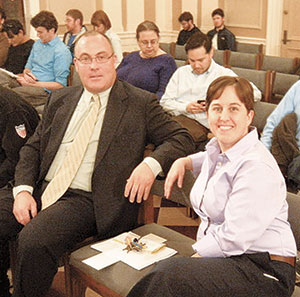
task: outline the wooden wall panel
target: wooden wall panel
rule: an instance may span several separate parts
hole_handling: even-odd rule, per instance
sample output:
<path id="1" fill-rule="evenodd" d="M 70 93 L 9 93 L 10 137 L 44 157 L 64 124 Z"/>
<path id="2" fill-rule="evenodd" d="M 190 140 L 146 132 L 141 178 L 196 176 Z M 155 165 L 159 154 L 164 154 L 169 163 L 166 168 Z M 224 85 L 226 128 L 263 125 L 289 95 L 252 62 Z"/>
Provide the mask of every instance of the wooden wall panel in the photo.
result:
<path id="1" fill-rule="evenodd" d="M 236 36 L 240 36 L 256 38 L 266 38 L 267 7 L 267 0 L 222 0 L 219 5 L 224 9 L 225 15 L 225 24 Z"/>
<path id="2" fill-rule="evenodd" d="M 156 1 L 150 0 L 144 0 L 144 12 L 145 20 L 147 20 L 151 21 L 156 22 L 156 14 L 155 16 L 156 8 Z"/>
<path id="3" fill-rule="evenodd" d="M 172 3 L 172 16 L 173 14 L 172 21 L 172 26 L 175 31 L 181 30 L 181 26 L 179 22 L 178 23 L 178 18 L 182 11 L 182 5 L 181 0 L 173 0 Z"/>

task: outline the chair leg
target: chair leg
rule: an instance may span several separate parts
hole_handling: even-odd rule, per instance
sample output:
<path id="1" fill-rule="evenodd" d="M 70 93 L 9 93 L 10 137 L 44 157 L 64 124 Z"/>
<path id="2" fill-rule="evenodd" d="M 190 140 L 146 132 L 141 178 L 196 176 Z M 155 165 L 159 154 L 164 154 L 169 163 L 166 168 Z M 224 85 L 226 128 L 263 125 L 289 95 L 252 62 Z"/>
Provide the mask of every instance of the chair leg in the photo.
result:
<path id="1" fill-rule="evenodd" d="M 71 283 L 72 293 L 72 297 L 81 297 L 85 296 L 85 291 L 86 293 L 87 287 L 83 284 L 85 283 L 78 279 L 72 278 Z"/>
<path id="2" fill-rule="evenodd" d="M 66 252 L 63 256 L 64 271 L 65 279 L 65 283 L 66 295 L 67 297 L 71 297 L 73 296 L 72 292 L 71 277 L 70 273 L 69 258 L 69 254 L 67 253 Z"/>
<path id="3" fill-rule="evenodd" d="M 17 241 L 15 240 L 11 240 L 10 242 L 9 240 L 9 244 L 10 260 L 10 265 L 12 278 L 12 282 L 14 285 L 15 281 L 16 270 L 17 260 Z"/>
<path id="4" fill-rule="evenodd" d="M 84 283 L 78 279 L 74 277 L 72 277 L 72 274 L 71 269 L 69 263 L 69 253 L 65 253 L 63 257 L 64 269 L 65 278 L 65 282 L 66 296 L 69 297 L 81 297 L 85 296 L 85 294 L 87 287 Z"/>

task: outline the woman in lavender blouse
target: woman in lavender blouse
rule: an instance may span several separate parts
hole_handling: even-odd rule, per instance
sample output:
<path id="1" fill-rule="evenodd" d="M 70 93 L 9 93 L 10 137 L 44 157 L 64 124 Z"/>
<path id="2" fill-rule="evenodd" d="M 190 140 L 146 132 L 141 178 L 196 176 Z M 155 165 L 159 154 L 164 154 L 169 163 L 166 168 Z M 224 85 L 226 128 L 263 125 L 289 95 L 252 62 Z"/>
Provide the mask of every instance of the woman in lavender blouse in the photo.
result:
<path id="1" fill-rule="evenodd" d="M 118 78 L 128 82 L 135 86 L 156 94 L 159 100 L 164 93 L 167 84 L 174 71 L 176 70 L 176 65 L 173 57 L 159 48 L 159 28 L 152 21 L 145 21 L 138 25 L 136 32 L 136 37 L 140 50 L 131 53 L 124 58 L 117 69 Z"/>
<path id="2" fill-rule="evenodd" d="M 286 188 L 284 179 L 275 160 L 267 148 L 259 141 L 256 129 L 250 126 L 254 115 L 253 106 L 253 90 L 249 82 L 242 78 L 225 76 L 217 79 L 211 84 L 207 92 L 206 107 L 210 129 L 215 136 L 207 145 L 206 150 L 175 161 L 168 174 L 165 184 L 165 197 L 170 197 L 171 189 L 175 181 L 181 188 L 185 170 L 192 170 L 197 178 L 190 194 L 191 202 L 195 211 L 201 218 L 196 243 L 192 246 L 196 254 L 189 258 L 171 258 L 161 262 L 133 288 L 127 297 L 177 297 L 181 296 L 198 297 L 220 296 L 225 297 L 290 297 L 294 289 L 296 245 L 288 220 L 288 206 L 286 200 Z"/>

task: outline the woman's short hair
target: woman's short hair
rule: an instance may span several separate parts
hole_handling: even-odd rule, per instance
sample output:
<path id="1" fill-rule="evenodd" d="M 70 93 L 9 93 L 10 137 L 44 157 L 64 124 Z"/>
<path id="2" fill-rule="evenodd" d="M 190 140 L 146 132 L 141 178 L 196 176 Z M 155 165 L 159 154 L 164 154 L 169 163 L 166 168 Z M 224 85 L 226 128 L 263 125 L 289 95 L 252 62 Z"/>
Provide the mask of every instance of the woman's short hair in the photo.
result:
<path id="1" fill-rule="evenodd" d="M 139 36 L 140 32 L 147 31 L 154 31 L 157 35 L 159 38 L 159 34 L 160 32 L 158 27 L 154 22 L 146 20 L 138 25 L 136 31 L 136 39 L 139 40 Z"/>
<path id="2" fill-rule="evenodd" d="M 94 12 L 91 19 L 91 24 L 94 26 L 100 26 L 98 25 L 103 24 L 106 30 L 109 30 L 111 27 L 111 23 L 109 18 L 107 14 L 102 10 L 98 10 Z"/>
<path id="3" fill-rule="evenodd" d="M 10 38 L 14 37 L 11 35 L 17 35 L 21 29 L 25 35 L 25 31 L 23 26 L 19 20 L 11 19 L 13 20 L 8 20 L 4 22 L 2 29 L 2 31 L 7 33 L 8 37 Z"/>
<path id="4" fill-rule="evenodd" d="M 47 29 L 47 31 L 54 29 L 54 32 L 56 32 L 58 27 L 58 23 L 57 20 L 52 12 L 43 10 L 43 11 L 40 12 L 31 19 L 30 23 L 34 28 L 43 27 Z"/>
<path id="5" fill-rule="evenodd" d="M 225 76 L 221 76 L 213 81 L 210 85 L 207 91 L 206 100 L 206 110 L 208 111 L 210 105 L 212 101 L 219 98 L 222 94 L 226 87 L 233 86 L 237 95 L 239 99 L 245 106 L 248 112 L 254 109 L 254 101 L 253 88 L 249 82 L 249 81 L 244 78 L 240 77 Z"/>

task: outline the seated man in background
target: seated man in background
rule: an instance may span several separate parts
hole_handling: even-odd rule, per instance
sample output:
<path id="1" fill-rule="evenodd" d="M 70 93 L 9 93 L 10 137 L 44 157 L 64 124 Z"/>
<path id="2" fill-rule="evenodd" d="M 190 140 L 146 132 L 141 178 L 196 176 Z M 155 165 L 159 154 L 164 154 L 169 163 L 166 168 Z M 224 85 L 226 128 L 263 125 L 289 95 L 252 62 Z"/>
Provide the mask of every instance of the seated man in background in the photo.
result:
<path id="1" fill-rule="evenodd" d="M 26 101 L 35 106 L 43 105 L 47 100 L 49 93 L 54 90 L 62 88 L 67 85 L 67 78 L 70 72 L 69 68 L 72 62 L 72 57 L 70 52 L 66 45 L 60 40 L 56 33 L 58 26 L 57 20 L 51 11 L 42 11 L 32 18 L 30 23 L 36 30 L 39 39 L 34 44 L 22 75 L 16 78 L 11 78 L 9 82 L 9 87 L 22 96 Z"/>
<path id="2" fill-rule="evenodd" d="M 184 12 L 179 16 L 178 21 L 180 22 L 183 29 L 180 31 L 176 43 L 179 45 L 185 45 L 187 41 L 194 33 L 199 32 L 200 32 L 199 28 L 197 27 L 196 26 L 193 21 L 193 15 L 189 12 L 185 11 L 187 12 Z"/>
<path id="3" fill-rule="evenodd" d="M 82 82 L 82 86 L 73 86 L 53 92 L 48 100 L 41 122 L 36 131 L 21 151 L 15 175 L 15 186 L 12 193 L 4 190 L 0 191 L 0 251 L 9 239 L 18 236 L 18 259 L 13 297 L 41 297 L 45 296 L 57 271 L 59 258 L 67 251 L 86 238 L 94 235 L 104 239 L 118 234 L 136 227 L 139 204 L 133 202 L 147 199 L 156 176 L 162 171 L 166 174 L 174 159 L 192 152 L 194 145 L 190 135 L 168 116 L 161 108 L 155 95 L 135 87 L 126 82 L 117 80 L 115 67 L 116 57 L 108 37 L 95 31 L 91 31 L 83 34 L 76 42 L 74 64 Z M 155 150 L 144 160 L 144 150 L 148 141 L 156 145 Z M 0 275 L 7 272 L 0 270 Z"/>
<path id="4" fill-rule="evenodd" d="M 32 47 L 35 41 L 31 39 L 25 34 L 24 26 L 17 20 L 7 20 L 3 25 L 3 31 L 7 34 L 9 41 L 10 45 L 7 58 L 3 68 L 15 74 L 23 73 L 26 64 L 31 51 Z"/>
<path id="5" fill-rule="evenodd" d="M 300 80 L 292 86 L 268 118 L 260 139 L 267 148 L 271 151 L 277 162 L 283 174 L 286 179 L 289 191 L 294 192 L 300 189 L 300 161 L 299 157 L 300 153 L 300 120 L 299 122 L 300 114 Z"/>
<path id="6" fill-rule="evenodd" d="M 0 86 L 0 167 L 0 188 L 7 186 L 11 187 L 16 165 L 19 159 L 19 152 L 22 147 L 34 132 L 39 120 L 39 116 L 34 108 L 20 97 L 19 95 L 8 89 Z M 9 258 L 8 245 L 7 245 L 0 250 L 0 265 L 1 269 L 0 274 L 0 297 L 8 297 L 9 280 L 8 280 L 6 272 L 9 266 Z"/>
<path id="7" fill-rule="evenodd" d="M 161 106 L 175 118 L 183 127 L 187 128 L 198 145 L 206 141 L 209 128 L 205 111 L 205 101 L 207 89 L 212 81 L 221 76 L 237 76 L 233 71 L 214 62 L 213 57 L 213 50 L 211 40 L 203 32 L 199 32 L 192 35 L 185 46 L 185 48 L 188 58 L 189 64 L 178 68 L 172 76 L 160 101 Z M 261 99 L 261 92 L 252 84 L 254 91 L 254 97 L 256 101 Z"/>
<path id="8" fill-rule="evenodd" d="M 4 10 L 0 7 L 0 67 L 4 67 L 3 66 L 7 58 L 9 44 L 7 36 L 5 32 L 2 32 L 2 26 L 6 19 L 6 14 Z"/>
<path id="9" fill-rule="evenodd" d="M 216 49 L 221 50 L 228 50 L 235 51 L 236 49 L 235 38 L 234 34 L 225 27 L 224 22 L 224 12 L 222 9 L 218 8 L 212 12 L 212 17 L 215 28 L 211 30 L 207 33 L 208 37 L 212 40 L 213 47 Z"/>
<path id="10" fill-rule="evenodd" d="M 81 11 L 77 9 L 71 9 L 67 11 L 65 21 L 66 27 L 68 31 L 64 34 L 63 41 L 68 47 L 72 53 L 72 57 L 74 54 L 74 49 L 76 40 L 85 32 L 87 31 L 86 27 L 83 24 L 83 16 Z"/>

